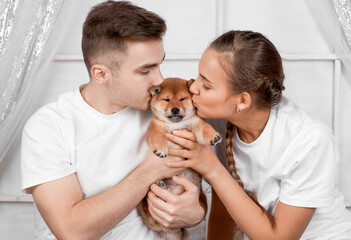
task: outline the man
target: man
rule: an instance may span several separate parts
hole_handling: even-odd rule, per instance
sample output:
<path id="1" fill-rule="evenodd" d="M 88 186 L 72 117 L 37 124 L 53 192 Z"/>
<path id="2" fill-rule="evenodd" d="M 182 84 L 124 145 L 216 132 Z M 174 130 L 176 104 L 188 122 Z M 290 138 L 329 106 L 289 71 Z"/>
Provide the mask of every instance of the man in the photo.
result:
<path id="1" fill-rule="evenodd" d="M 193 184 L 183 178 L 174 180 L 186 188 L 185 194 L 177 196 L 152 184 L 161 179 L 170 177 L 179 173 L 183 169 L 169 169 L 165 163 L 173 159 L 160 159 L 151 152 L 146 145 L 145 133 L 152 114 L 148 111 L 142 111 L 149 109 L 150 96 L 149 89 L 162 83 L 163 79 L 159 67 L 165 56 L 162 39 L 166 29 L 164 20 L 155 14 L 126 2 L 107 1 L 92 8 L 86 19 L 83 27 L 82 48 L 84 60 L 90 76 L 89 83 L 72 92 L 61 95 L 57 102 L 45 106 L 36 112 L 28 121 L 23 131 L 21 156 L 22 160 L 22 172 L 23 192 L 32 193 L 36 205 L 43 219 L 37 231 L 37 239 L 52 239 L 53 235 L 58 239 L 126 239 L 141 240 L 157 238 L 155 233 L 149 230 L 143 223 L 135 208 L 152 186 L 152 192 L 149 193 L 150 211 L 154 218 L 162 224 L 172 227 L 192 226 L 202 220 L 205 214 L 204 207 L 198 202 L 199 194 Z"/>

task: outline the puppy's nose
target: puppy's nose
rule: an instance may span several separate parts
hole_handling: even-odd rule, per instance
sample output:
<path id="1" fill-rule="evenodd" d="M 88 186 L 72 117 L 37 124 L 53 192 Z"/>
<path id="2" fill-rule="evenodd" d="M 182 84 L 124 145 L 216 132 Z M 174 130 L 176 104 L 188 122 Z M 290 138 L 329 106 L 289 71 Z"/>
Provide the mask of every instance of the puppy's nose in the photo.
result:
<path id="1" fill-rule="evenodd" d="M 171 110 L 172 114 L 176 114 L 174 115 L 179 114 L 180 110 L 179 108 L 172 108 Z"/>

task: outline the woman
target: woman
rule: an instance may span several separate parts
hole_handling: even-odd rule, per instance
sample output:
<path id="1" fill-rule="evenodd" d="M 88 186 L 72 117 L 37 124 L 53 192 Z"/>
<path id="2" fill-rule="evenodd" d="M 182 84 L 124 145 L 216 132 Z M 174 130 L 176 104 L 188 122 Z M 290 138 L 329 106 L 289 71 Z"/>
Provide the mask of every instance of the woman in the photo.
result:
<path id="1" fill-rule="evenodd" d="M 223 119 L 227 122 L 226 143 L 226 152 L 230 174 L 209 147 L 201 145 L 193 141 L 194 137 L 186 131 L 176 131 L 167 137 L 172 141 L 183 146 L 186 150 L 169 149 L 169 154 L 189 159 L 185 161 L 169 163 L 169 167 L 190 167 L 202 174 L 210 183 L 213 189 L 208 239 L 233 239 L 233 219 L 248 239 L 351 239 L 351 215 L 345 208 L 343 196 L 337 189 L 337 179 L 338 157 L 331 131 L 316 119 L 304 112 L 290 101 L 282 96 L 284 76 L 281 57 L 272 43 L 261 34 L 249 31 L 230 31 L 217 38 L 205 51 L 199 63 L 199 75 L 189 89 L 193 94 L 193 100 L 198 116 L 209 119 Z"/>

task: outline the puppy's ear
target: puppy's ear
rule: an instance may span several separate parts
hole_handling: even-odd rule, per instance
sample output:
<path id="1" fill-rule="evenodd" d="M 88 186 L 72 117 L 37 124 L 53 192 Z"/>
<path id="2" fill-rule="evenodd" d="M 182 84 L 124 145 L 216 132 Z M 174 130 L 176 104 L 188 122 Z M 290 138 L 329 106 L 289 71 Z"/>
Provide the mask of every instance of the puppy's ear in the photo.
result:
<path id="1" fill-rule="evenodd" d="M 149 90 L 152 96 L 153 96 L 161 91 L 161 86 L 156 86 L 154 87 L 153 87 Z"/>
<path id="2" fill-rule="evenodd" d="M 188 80 L 186 84 L 189 89 L 190 87 L 195 80 L 193 79 L 189 79 L 191 80 Z"/>

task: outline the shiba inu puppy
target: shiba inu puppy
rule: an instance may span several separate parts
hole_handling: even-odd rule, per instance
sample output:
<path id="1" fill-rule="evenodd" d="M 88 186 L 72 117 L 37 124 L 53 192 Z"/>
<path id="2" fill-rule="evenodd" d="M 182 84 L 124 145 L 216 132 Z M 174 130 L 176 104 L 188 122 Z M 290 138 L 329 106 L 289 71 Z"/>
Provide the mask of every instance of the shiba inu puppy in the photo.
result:
<path id="1" fill-rule="evenodd" d="M 150 91 L 152 95 L 151 104 L 151 109 L 154 114 L 147 131 L 147 143 L 154 153 L 161 158 L 167 157 L 168 151 L 168 140 L 164 133 L 170 133 L 174 130 L 181 129 L 187 129 L 195 134 L 197 140 L 200 144 L 213 145 L 219 143 L 222 139 L 221 135 L 217 132 L 207 123 L 202 119 L 196 115 L 196 111 L 192 103 L 192 97 L 189 88 L 194 80 L 189 81 L 178 78 L 167 78 L 161 85 L 153 88 Z M 145 224 L 151 229 L 157 232 L 162 239 L 169 240 L 181 240 L 188 239 L 187 232 L 183 229 L 172 229 L 164 227 L 153 219 L 149 213 L 146 198 L 139 204 L 138 208 Z M 191 169 L 186 169 L 177 176 L 186 177 L 199 188 L 200 193 L 203 194 L 201 190 L 201 177 L 198 173 Z M 158 182 L 159 186 L 169 190 L 175 194 L 180 194 L 184 192 L 183 186 L 176 185 L 171 179 L 165 179 Z"/>

